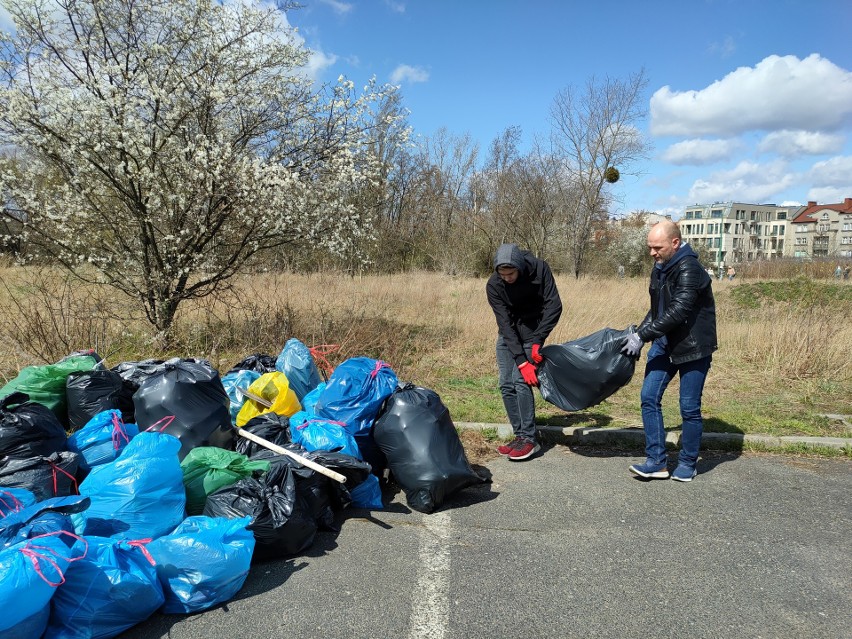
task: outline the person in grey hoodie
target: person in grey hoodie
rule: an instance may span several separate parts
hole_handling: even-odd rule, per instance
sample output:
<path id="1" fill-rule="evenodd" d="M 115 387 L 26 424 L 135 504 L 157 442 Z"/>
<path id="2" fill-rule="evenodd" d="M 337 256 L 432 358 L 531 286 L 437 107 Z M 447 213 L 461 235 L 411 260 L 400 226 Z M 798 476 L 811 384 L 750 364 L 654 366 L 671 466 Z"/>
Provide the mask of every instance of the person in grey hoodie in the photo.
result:
<path id="1" fill-rule="evenodd" d="M 701 406 L 703 389 L 717 343 L 715 305 L 712 289 L 712 279 L 700 264 L 697 255 L 688 244 L 683 243 L 679 227 L 669 220 L 652 226 L 646 242 L 655 262 L 650 281 L 650 310 L 636 331 L 627 336 L 622 352 L 637 359 L 645 342 L 653 342 L 648 354 L 641 394 L 641 409 L 646 442 L 646 462 L 628 467 L 633 474 L 644 479 L 672 479 L 684 482 L 691 481 L 696 474 L 696 466 L 703 429 Z M 670 475 L 667 464 L 666 437 L 661 406 L 663 394 L 676 373 L 680 378 L 680 409 L 682 421 L 681 449 L 676 468 Z"/>
<path id="2" fill-rule="evenodd" d="M 511 442 L 498 447 L 498 452 L 514 462 L 528 459 L 541 449 L 536 437 L 534 397 L 532 387 L 538 385 L 536 367 L 543 359 L 540 349 L 560 318 L 562 310 L 562 303 L 549 265 L 529 252 L 522 250 L 515 244 L 508 243 L 499 246 L 494 259 L 494 270 L 486 285 L 487 299 L 495 315 L 498 331 L 496 350 L 500 389 L 507 415 L 515 436 Z"/>

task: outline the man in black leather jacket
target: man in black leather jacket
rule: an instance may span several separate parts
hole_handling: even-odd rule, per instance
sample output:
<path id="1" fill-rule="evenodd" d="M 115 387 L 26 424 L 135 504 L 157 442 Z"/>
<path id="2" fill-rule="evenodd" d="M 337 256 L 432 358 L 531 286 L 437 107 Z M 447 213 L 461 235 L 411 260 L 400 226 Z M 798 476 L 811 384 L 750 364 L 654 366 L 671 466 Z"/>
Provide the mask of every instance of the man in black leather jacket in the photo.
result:
<path id="1" fill-rule="evenodd" d="M 635 333 L 628 336 L 622 351 L 631 356 L 638 357 L 645 342 L 653 342 L 648 354 L 641 396 L 642 417 L 646 440 L 646 463 L 630 465 L 630 472 L 645 479 L 672 479 L 688 482 L 696 475 L 696 466 L 703 429 L 701 402 L 704 384 L 711 364 L 712 354 L 717 348 L 715 307 L 710 278 L 690 246 L 682 242 L 680 230 L 674 222 L 666 221 L 654 225 L 648 235 L 647 244 L 655 262 L 650 282 L 651 309 Z M 680 406 L 682 421 L 681 449 L 677 466 L 670 476 L 668 471 L 661 401 L 666 388 L 676 373 L 680 376 Z"/>

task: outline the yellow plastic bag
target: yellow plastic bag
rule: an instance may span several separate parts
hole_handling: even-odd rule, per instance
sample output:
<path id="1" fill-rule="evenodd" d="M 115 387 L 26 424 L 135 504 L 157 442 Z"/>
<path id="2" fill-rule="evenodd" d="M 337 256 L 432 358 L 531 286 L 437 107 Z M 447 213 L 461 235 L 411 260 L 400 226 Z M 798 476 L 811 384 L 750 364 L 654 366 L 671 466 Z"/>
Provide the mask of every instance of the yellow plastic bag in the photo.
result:
<path id="1" fill-rule="evenodd" d="M 277 414 L 289 417 L 302 409 L 301 405 L 294 391 L 290 388 L 288 379 L 283 372 L 271 372 L 262 375 L 247 388 L 249 392 L 262 398 L 271 403 L 271 407 L 267 407 L 248 397 L 236 416 L 236 425 L 241 428 L 253 418 L 268 412 L 273 412 Z"/>

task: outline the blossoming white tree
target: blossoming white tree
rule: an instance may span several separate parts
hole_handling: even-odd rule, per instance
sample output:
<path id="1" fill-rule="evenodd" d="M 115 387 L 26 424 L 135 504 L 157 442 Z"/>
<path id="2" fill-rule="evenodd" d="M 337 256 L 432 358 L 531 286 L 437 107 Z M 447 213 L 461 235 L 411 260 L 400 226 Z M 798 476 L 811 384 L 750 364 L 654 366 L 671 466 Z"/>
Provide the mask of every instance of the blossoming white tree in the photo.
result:
<path id="1" fill-rule="evenodd" d="M 374 181 L 378 169 L 368 150 L 369 104 L 384 97 L 383 89 L 371 84 L 359 96 L 344 78 L 334 86 L 314 88 L 303 72 L 308 53 L 295 38 L 282 10 L 245 0 L 224 3 L 213 0 L 3 0 L 15 23 L 16 34 L 1 37 L 0 139 L 6 152 L 0 159 L 0 201 L 14 201 L 17 212 L 4 211 L 23 220 L 27 243 L 84 279 L 102 281 L 138 299 L 150 323 L 168 337 L 179 302 L 213 292 L 264 250 L 303 240 L 338 252 L 347 251 L 371 229 L 356 205 L 358 193 Z"/>

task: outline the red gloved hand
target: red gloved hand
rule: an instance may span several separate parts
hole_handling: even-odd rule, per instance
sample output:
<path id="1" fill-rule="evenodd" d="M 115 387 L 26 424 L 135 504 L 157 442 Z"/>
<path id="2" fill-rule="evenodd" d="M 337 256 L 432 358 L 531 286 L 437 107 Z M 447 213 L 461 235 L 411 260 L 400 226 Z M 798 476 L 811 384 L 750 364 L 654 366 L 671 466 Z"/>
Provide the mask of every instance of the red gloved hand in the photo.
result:
<path id="1" fill-rule="evenodd" d="M 536 367 L 528 362 L 524 362 L 518 366 L 525 383 L 531 386 L 537 386 L 539 383 L 536 374 Z"/>
<path id="2" fill-rule="evenodd" d="M 531 357 L 534 364 L 538 364 L 542 362 L 543 358 L 540 352 L 541 345 L 537 344 L 533 344 L 531 351 Z"/>

